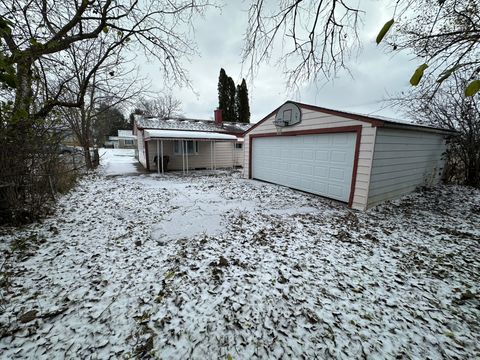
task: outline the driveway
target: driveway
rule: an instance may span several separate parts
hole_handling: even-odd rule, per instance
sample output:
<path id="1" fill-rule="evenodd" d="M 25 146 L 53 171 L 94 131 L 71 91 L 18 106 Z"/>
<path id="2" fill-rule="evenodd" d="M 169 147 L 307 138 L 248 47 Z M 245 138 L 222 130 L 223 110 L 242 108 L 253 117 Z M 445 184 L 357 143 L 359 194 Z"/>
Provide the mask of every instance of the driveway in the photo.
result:
<path id="1" fill-rule="evenodd" d="M 194 172 L 190 176 L 145 174 L 134 176 L 107 176 L 102 168 L 98 173 L 84 178 L 73 191 L 62 198 L 55 213 L 41 223 L 21 229 L 1 229 L 2 297 L 0 320 L 0 355 L 6 358 L 93 358 L 150 357 L 181 359 L 229 358 L 238 359 L 265 358 L 444 358 L 463 359 L 479 357 L 480 192 L 469 188 L 446 186 L 411 195 L 363 213 L 349 210 L 342 204 L 277 186 L 243 179 L 240 172 Z"/>
<path id="2" fill-rule="evenodd" d="M 147 173 L 135 157 L 135 149 L 101 149 L 99 149 L 100 163 L 100 171 L 106 176 L 132 176 Z"/>

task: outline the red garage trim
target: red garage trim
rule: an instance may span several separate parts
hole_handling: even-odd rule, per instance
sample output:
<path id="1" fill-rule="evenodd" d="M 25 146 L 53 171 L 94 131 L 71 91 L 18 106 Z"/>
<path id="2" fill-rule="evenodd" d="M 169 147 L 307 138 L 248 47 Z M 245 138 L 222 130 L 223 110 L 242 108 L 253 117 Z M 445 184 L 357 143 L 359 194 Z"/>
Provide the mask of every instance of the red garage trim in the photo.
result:
<path id="1" fill-rule="evenodd" d="M 328 128 L 323 128 L 308 130 L 293 131 L 283 132 L 279 134 L 275 133 L 271 133 L 253 134 L 249 136 L 249 165 L 248 163 L 249 171 L 249 179 L 252 179 L 252 145 L 255 138 L 267 137 L 286 136 L 311 135 L 316 134 L 338 133 L 351 132 L 356 132 L 356 140 L 352 173 L 351 189 L 349 199 L 348 206 L 351 207 L 353 202 L 358 166 L 359 155 L 361 139 L 362 129 L 361 125 L 356 126 L 352 126 Z"/>

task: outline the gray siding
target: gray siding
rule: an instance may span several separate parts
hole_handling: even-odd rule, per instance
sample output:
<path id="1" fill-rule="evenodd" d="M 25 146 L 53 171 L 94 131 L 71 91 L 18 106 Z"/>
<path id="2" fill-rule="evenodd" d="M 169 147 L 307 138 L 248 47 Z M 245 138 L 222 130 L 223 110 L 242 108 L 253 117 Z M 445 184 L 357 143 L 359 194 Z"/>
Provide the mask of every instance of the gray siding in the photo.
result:
<path id="1" fill-rule="evenodd" d="M 368 198 L 368 207 L 374 206 L 384 201 L 392 199 L 411 192 L 421 186 L 433 186 L 440 180 L 444 165 L 443 154 L 446 148 L 444 135 L 419 131 L 378 128 L 377 131 L 372 166 Z"/>

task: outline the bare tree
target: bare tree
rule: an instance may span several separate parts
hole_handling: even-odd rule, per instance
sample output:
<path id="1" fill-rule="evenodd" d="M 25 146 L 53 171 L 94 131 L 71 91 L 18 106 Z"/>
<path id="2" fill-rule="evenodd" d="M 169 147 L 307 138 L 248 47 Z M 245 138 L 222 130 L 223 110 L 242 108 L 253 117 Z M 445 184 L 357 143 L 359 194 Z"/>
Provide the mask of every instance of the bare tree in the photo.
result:
<path id="1" fill-rule="evenodd" d="M 275 46 L 282 46 L 282 54 L 279 61 L 283 63 L 285 71 L 288 76 L 288 84 L 292 86 L 304 80 L 315 80 L 320 76 L 329 76 L 340 68 L 345 68 L 345 62 L 346 56 L 351 49 L 358 45 L 358 27 L 361 11 L 358 7 L 349 5 L 347 1 L 341 0 L 318 1 L 314 0 L 283 0 L 270 3 L 265 0 L 255 0 L 250 4 L 248 23 L 245 38 L 245 45 L 243 53 L 243 61 L 248 64 L 252 73 L 259 64 L 270 58 Z"/>
<path id="2" fill-rule="evenodd" d="M 36 1 L 4 0 L 0 3 L 0 85 L 9 88 L 7 96 L 12 98 L 12 104 L 2 103 L 2 113 L 0 157 L 0 184 L 6 184 L 0 188 L 0 200 L 5 203 L 14 218 L 16 210 L 28 208 L 36 217 L 39 208 L 33 205 L 42 199 L 42 193 L 33 190 L 33 175 L 40 187 L 47 188 L 55 170 L 54 166 L 44 167 L 40 166 L 50 161 L 48 156 L 41 157 L 50 141 L 52 131 L 47 131 L 46 123 L 53 124 L 58 118 L 57 109 L 62 108 L 80 108 L 87 102 L 93 88 L 97 94 L 101 93 L 90 83 L 99 76 L 99 71 L 108 61 L 128 47 L 131 52 L 141 52 L 156 59 L 169 83 L 188 83 L 187 73 L 182 65 L 184 59 L 196 52 L 190 39 L 193 18 L 209 6 L 209 0 L 167 0 L 163 1 L 113 0 L 74 0 L 70 1 L 40 0 Z M 104 47 L 100 57 L 86 69 L 81 81 L 71 70 L 68 51 L 80 43 L 95 47 L 97 38 L 103 39 Z"/>
<path id="3" fill-rule="evenodd" d="M 153 98 L 149 99 L 143 98 L 137 103 L 136 108 L 140 110 L 144 114 L 148 116 L 155 116 L 161 118 L 167 118 L 180 117 L 182 114 L 182 105 L 181 101 L 177 99 L 171 94 L 166 94 Z"/>
<path id="4" fill-rule="evenodd" d="M 388 43 L 394 51 L 411 50 L 429 66 L 428 73 L 437 80 L 430 83 L 434 91 L 439 88 L 442 82 L 455 72 L 460 72 L 462 77 L 466 80 L 465 86 L 473 80 L 479 78 L 480 70 L 480 3 L 476 0 L 451 0 L 435 1 L 421 0 L 408 3 L 409 10 L 404 19 L 398 19 L 397 31 L 393 32 L 388 39 Z"/>
<path id="5" fill-rule="evenodd" d="M 86 96 L 79 108 L 64 107 L 61 112 L 83 149 L 86 168 L 90 169 L 94 167 L 90 151 L 93 145 L 99 145 L 95 142 L 93 129 L 99 117 L 113 107 L 125 106 L 147 90 L 147 85 L 145 79 L 139 77 L 137 70 L 129 59 L 124 58 L 121 52 L 112 52 L 95 72 L 92 77 L 86 90 Z M 87 41 L 73 45 L 67 51 L 68 62 L 64 61 L 66 72 L 73 75 L 74 79 L 60 96 L 65 101 L 73 101 L 91 70 L 103 56 L 108 47 L 101 38 L 93 41 Z"/>
<path id="6" fill-rule="evenodd" d="M 469 75 L 456 72 L 432 95 L 429 84 L 407 95 L 403 95 L 396 99 L 391 99 L 390 102 L 406 112 L 409 117 L 421 123 L 458 131 L 458 134 L 450 139 L 447 157 L 447 180 L 471 186 L 480 187 L 480 105 L 478 96 L 474 97 L 465 97 L 464 91 Z"/>
<path id="7" fill-rule="evenodd" d="M 290 88 L 304 81 L 330 78 L 341 69 L 348 69 L 347 59 L 360 45 L 358 33 L 366 10 L 366 2 L 357 3 L 344 0 L 283 0 L 279 1 L 253 0 L 250 5 L 248 23 L 244 41 L 243 62 L 248 66 L 251 76 L 260 64 L 272 56 L 275 48 L 281 47 L 278 63 L 283 65 L 287 78 L 287 84 Z M 416 77 L 420 80 L 424 72 L 444 81 L 451 73 L 461 69 L 469 71 L 471 79 L 478 79 L 480 60 L 479 52 L 480 36 L 480 12 L 478 0 L 447 0 L 437 1 L 391 0 L 392 18 L 379 32 L 378 43 L 386 36 L 393 51 L 412 50 L 430 66 L 432 70 L 425 72 L 426 65 L 418 69 Z"/>
<path id="8" fill-rule="evenodd" d="M 46 116 L 55 106 L 78 107 L 84 100 L 88 84 L 92 76 L 110 54 L 125 46 L 131 40 L 135 40 L 135 46 L 159 61 L 163 68 L 164 74 L 174 81 L 187 82 L 187 75 L 181 64 L 183 57 L 193 53 L 194 49 L 187 36 L 179 30 L 182 26 L 187 27 L 193 16 L 202 11 L 209 1 L 160 1 L 150 2 L 111 0 L 101 0 L 62 2 L 50 0 L 32 1 L 24 4 L 16 0 L 2 2 L 0 9 L 2 21 L 9 29 L 0 33 L 5 45 L 3 51 L 8 62 L 16 67 L 15 109 L 37 118 Z M 87 75 L 75 101 L 65 101 L 60 97 L 68 82 L 57 84 L 57 91 L 47 91 L 49 95 L 44 104 L 34 114 L 30 113 L 31 98 L 33 94 L 32 84 L 35 76 L 35 66 L 40 60 L 49 66 L 58 66 L 60 71 L 62 63 L 56 55 L 65 51 L 73 44 L 95 38 L 104 36 L 108 45 L 103 57 L 99 59 L 97 66 L 93 67 Z"/>

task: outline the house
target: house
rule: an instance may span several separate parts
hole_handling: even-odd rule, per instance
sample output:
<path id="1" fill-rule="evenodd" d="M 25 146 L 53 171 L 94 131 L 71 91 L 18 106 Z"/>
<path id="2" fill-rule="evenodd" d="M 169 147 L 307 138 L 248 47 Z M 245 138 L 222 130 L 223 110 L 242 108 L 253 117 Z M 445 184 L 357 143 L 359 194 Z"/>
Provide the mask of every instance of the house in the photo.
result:
<path id="1" fill-rule="evenodd" d="M 117 130 L 117 136 L 109 136 L 109 140 L 105 142 L 105 146 L 123 149 L 136 149 L 137 145 L 137 140 L 135 135 L 132 130 Z"/>
<path id="2" fill-rule="evenodd" d="M 419 187 L 434 185 L 441 179 L 444 162 L 443 156 L 446 149 L 446 138 L 454 133 L 452 131 L 383 118 L 356 114 L 288 101 L 246 131 L 244 135 L 245 153 L 244 177 L 266 181 L 345 202 L 352 208 L 362 210 L 372 207 L 384 201 L 396 198 L 412 191 Z"/>
<path id="3" fill-rule="evenodd" d="M 243 133 L 252 125 L 243 123 L 223 122 L 221 110 L 216 109 L 214 113 L 214 120 L 189 119 L 185 118 L 167 118 L 147 117 L 140 115 L 135 115 L 134 128 L 134 133 L 137 139 L 137 148 L 136 155 L 139 161 L 147 170 L 161 172 L 165 170 L 181 170 L 185 172 L 194 169 L 213 169 L 239 167 L 243 166 Z"/>
<path id="4" fill-rule="evenodd" d="M 133 149 L 137 148 L 136 140 L 137 142 L 136 136 L 133 132 L 133 130 L 118 130 L 118 148 Z"/>

